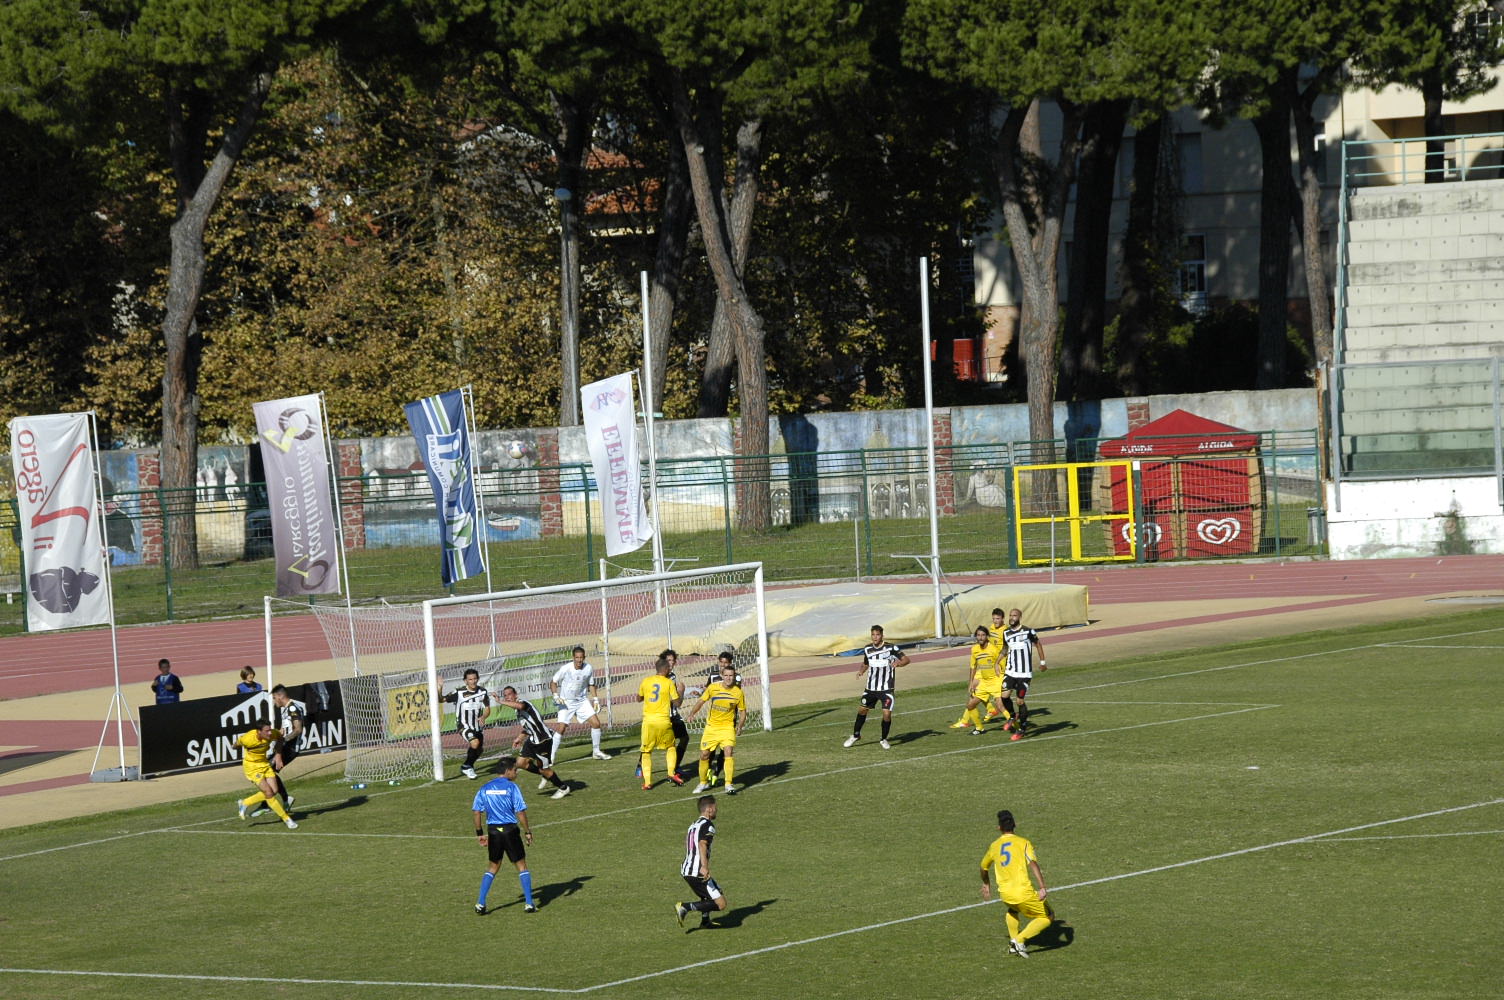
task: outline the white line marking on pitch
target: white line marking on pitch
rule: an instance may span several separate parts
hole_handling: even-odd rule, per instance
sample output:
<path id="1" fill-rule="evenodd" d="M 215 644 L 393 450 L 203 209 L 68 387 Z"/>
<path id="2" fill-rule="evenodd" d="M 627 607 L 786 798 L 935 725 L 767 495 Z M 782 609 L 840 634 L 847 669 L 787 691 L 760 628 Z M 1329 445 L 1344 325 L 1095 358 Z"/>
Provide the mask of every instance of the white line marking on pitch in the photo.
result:
<path id="1" fill-rule="evenodd" d="M 1461 837 L 1504 834 L 1504 829 L 1498 830 L 1485 830 L 1420 834 L 1354 837 L 1338 837 L 1324 838 L 1317 842 L 1322 843 L 1333 842 L 1380 841 L 1406 839 L 1421 839 Z"/>
<path id="2" fill-rule="evenodd" d="M 89 977 L 117 977 L 174 980 L 262 983 L 365 986 L 449 989 L 453 988 L 560 994 L 584 994 L 679 973 L 722 963 L 931 918 L 962 912 L 998 902 L 974 902 L 768 946 L 579 988 L 533 987 L 511 985 L 446 983 L 437 982 L 249 977 L 13 968 L 0 967 L 0 973 Z M 1114 875 L 1053 887 L 1050 894 L 1119 881 L 1304 843 L 1317 843 L 1332 839 L 1367 839 L 1363 838 L 1341 838 L 1344 834 L 1465 811 L 1504 803 L 1504 797 L 1362 824 Z"/>
<path id="3" fill-rule="evenodd" d="M 1494 645 L 1426 644 L 1415 642 L 1378 643 L 1378 645 L 1385 647 L 1413 649 L 1423 648 L 1442 649 L 1464 649 L 1487 650 L 1498 652 L 1504 652 L 1504 646 Z"/>

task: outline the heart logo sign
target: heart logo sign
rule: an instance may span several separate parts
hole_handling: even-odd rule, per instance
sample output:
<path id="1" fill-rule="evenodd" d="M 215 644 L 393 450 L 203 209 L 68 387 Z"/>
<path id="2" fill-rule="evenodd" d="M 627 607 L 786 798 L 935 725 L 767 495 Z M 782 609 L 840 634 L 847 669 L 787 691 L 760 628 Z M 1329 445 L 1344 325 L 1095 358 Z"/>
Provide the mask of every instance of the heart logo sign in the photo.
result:
<path id="1" fill-rule="evenodd" d="M 1230 543 L 1241 534 L 1241 525 L 1236 518 L 1229 517 L 1221 519 L 1205 519 L 1198 523 L 1196 530 L 1199 537 L 1208 544 L 1215 545 L 1224 545 Z"/>
<path id="2" fill-rule="evenodd" d="M 1148 523 L 1143 526 L 1145 544 L 1153 546 L 1160 542 L 1162 535 L 1162 530 L 1160 525 L 1156 523 Z M 1121 536 L 1125 544 L 1132 544 L 1136 526 L 1133 522 L 1129 521 L 1123 524 L 1120 530 Z"/>

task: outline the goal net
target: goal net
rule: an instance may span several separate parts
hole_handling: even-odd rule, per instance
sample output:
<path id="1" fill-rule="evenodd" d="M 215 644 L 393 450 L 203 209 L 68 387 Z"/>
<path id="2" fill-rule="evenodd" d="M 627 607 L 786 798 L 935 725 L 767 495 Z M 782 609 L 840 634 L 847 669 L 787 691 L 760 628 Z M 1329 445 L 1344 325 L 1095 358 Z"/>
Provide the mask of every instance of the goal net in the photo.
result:
<path id="1" fill-rule="evenodd" d="M 772 729 L 762 563 L 749 563 L 432 600 L 415 604 L 356 607 L 319 606 L 314 609 L 337 666 L 346 715 L 347 781 L 369 782 L 428 777 L 443 781 L 445 759 L 461 759 L 467 750 L 451 704 L 439 700 L 439 689 L 453 693 L 469 667 L 480 672 L 480 684 L 499 699 L 501 689 L 510 684 L 548 719 L 557 712 L 549 684 L 555 671 L 572 660 L 573 647 L 581 646 L 594 669 L 599 717 L 607 733 L 634 730 L 642 718 L 636 694 L 641 678 L 653 673 L 659 652 L 672 647 L 678 654 L 677 677 L 686 685 L 686 705 L 700 692 L 720 653 L 730 649 L 746 690 L 749 724 Z M 494 703 L 487 718 L 485 758 L 493 758 L 509 748 L 516 732 L 514 712 Z M 570 726 L 565 745 L 584 737 L 585 727 Z"/>

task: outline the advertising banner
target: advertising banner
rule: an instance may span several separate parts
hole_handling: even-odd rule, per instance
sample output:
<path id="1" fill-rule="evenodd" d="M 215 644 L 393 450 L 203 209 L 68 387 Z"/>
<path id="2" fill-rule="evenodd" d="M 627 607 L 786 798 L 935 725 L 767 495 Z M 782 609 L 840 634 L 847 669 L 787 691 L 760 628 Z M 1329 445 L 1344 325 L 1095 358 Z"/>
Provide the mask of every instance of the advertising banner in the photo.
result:
<path id="1" fill-rule="evenodd" d="M 23 559 L 26 572 L 28 629 L 35 632 L 109 623 L 111 619 L 108 588 L 105 582 L 104 547 L 98 519 L 95 467 L 87 413 L 18 417 L 9 423 Z"/>
<path id="2" fill-rule="evenodd" d="M 635 407 L 630 372 L 585 385 L 581 390 L 586 440 L 600 494 L 607 555 L 615 556 L 636 550 L 653 537 L 653 527 L 646 513 L 636 437 Z"/>
<path id="3" fill-rule="evenodd" d="M 442 584 L 447 587 L 461 580 L 484 572 L 477 516 L 477 502 L 463 395 L 458 389 L 404 405 L 404 409 L 425 466 L 434 498 L 440 538 Z"/>
<path id="4" fill-rule="evenodd" d="M 340 592 L 339 559 L 340 555 L 339 528 L 334 515 L 324 431 L 318 395 L 304 396 L 253 404 L 268 490 L 276 571 L 276 597 L 289 597 Z"/>
<path id="5" fill-rule="evenodd" d="M 251 695 L 237 694 L 190 700 L 170 705 L 140 707 L 141 735 L 141 768 L 143 775 L 228 766 L 242 760 L 237 738 L 262 721 L 275 721 L 275 710 L 269 693 L 264 691 Z M 346 746 L 344 711 L 339 684 L 332 681 L 287 686 L 290 697 L 305 709 L 304 733 L 299 743 L 299 753 L 317 753 Z"/>

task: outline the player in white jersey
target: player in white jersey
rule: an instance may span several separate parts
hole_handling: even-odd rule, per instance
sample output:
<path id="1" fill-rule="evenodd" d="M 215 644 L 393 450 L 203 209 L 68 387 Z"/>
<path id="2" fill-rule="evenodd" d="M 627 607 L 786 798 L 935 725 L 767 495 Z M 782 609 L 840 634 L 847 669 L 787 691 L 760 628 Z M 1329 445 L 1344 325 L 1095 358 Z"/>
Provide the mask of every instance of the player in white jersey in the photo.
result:
<path id="1" fill-rule="evenodd" d="M 550 685 L 554 700 L 559 707 L 557 720 L 560 724 L 553 737 L 553 758 L 557 760 L 565 728 L 572 722 L 591 726 L 592 757 L 599 760 L 609 760 L 610 756 L 601 749 L 602 728 L 598 713 L 593 666 L 586 661 L 586 654 L 583 646 L 575 646 L 572 652 L 572 662 L 562 665 L 551 678 Z"/>
<path id="2" fill-rule="evenodd" d="M 1013 734 L 1011 739 L 1016 741 L 1022 738 L 1026 730 L 1028 712 L 1026 698 L 1033 675 L 1033 656 L 1037 649 L 1040 670 L 1047 670 L 1044 647 L 1036 632 L 1021 623 L 1021 609 L 1015 608 L 1009 611 L 1008 626 L 1002 635 L 1006 650 L 1003 707 L 1012 717 Z"/>
<path id="3" fill-rule="evenodd" d="M 863 650 L 863 665 L 857 673 L 866 673 L 865 688 L 855 721 L 852 735 L 844 741 L 843 746 L 848 748 L 857 744 L 870 707 L 882 706 L 881 738 L 879 744 L 883 749 L 891 749 L 889 740 L 896 683 L 896 669 L 909 664 L 909 659 L 898 646 L 885 641 L 883 628 L 877 624 L 870 629 L 871 643 Z"/>

